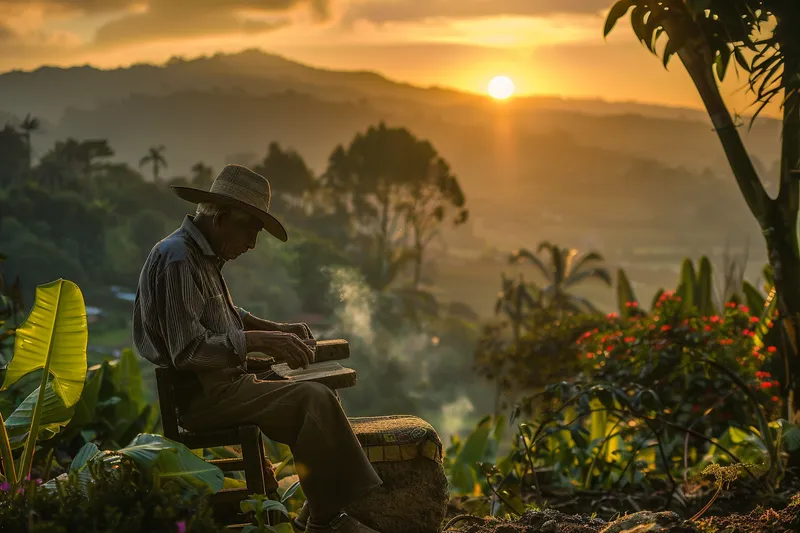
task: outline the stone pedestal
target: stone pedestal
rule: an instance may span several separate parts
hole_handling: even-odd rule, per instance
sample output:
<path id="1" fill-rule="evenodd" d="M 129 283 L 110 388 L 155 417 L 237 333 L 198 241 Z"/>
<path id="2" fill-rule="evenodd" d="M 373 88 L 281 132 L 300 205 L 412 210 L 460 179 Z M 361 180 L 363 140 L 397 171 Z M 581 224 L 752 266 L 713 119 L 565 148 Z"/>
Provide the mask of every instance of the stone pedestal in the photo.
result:
<path id="1" fill-rule="evenodd" d="M 442 442 L 432 426 L 418 417 L 398 415 L 394 416 L 350 418 L 351 425 L 372 464 L 383 481 L 383 485 L 356 504 L 346 509 L 349 514 L 382 533 L 437 533 L 442 525 L 449 497 L 449 487 L 442 463 Z"/>

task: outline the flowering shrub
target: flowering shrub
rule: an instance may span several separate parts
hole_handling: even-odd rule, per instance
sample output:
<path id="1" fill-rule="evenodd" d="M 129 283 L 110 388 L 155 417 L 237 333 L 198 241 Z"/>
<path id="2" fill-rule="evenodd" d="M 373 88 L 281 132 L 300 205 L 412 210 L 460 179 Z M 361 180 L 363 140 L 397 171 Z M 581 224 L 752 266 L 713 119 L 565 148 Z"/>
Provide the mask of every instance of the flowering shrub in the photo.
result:
<path id="1" fill-rule="evenodd" d="M 626 319 L 611 313 L 602 325 L 584 333 L 576 342 L 584 371 L 595 380 L 622 384 L 635 383 L 658 393 L 661 402 L 681 423 L 703 416 L 707 425 L 722 427 L 732 423 L 748 426 L 753 424 L 754 407 L 742 387 L 747 386 L 768 415 L 777 414 L 780 400 L 780 383 L 763 369 L 764 363 L 776 350 L 774 346 L 756 347 L 754 329 L 760 317 L 752 316 L 746 306 L 728 303 L 721 315 L 700 316 L 694 308 L 686 309 L 680 298 L 672 293 L 663 293 L 650 314 L 632 313 Z M 709 364 L 708 359 L 732 372 L 727 372 Z"/>

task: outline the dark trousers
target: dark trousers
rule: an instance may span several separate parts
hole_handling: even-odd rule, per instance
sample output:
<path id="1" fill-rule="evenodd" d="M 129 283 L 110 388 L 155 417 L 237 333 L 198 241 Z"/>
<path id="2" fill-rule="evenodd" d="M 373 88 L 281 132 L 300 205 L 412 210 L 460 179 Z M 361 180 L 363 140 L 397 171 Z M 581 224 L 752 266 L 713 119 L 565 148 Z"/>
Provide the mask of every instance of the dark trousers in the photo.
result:
<path id="1" fill-rule="evenodd" d="M 312 517 L 326 517 L 336 513 L 382 483 L 362 449 L 335 394 L 326 386 L 318 383 L 263 379 L 272 375 L 268 374 L 245 374 L 235 381 L 210 385 L 204 383 L 205 394 L 191 402 L 181 417 L 181 426 L 189 430 L 205 430 L 247 423 L 257 424 L 269 439 L 288 445 L 292 451 L 296 468 Z"/>

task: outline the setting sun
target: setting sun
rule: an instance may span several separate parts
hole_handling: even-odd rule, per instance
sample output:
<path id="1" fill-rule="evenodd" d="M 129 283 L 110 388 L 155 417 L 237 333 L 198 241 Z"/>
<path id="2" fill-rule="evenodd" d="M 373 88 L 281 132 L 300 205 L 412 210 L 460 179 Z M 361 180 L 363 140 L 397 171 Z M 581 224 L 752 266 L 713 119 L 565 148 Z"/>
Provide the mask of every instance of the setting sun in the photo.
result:
<path id="1" fill-rule="evenodd" d="M 488 86 L 488 94 L 492 97 L 499 100 L 506 99 L 513 95 L 515 88 L 513 81 L 506 76 L 495 76 L 490 82 Z"/>

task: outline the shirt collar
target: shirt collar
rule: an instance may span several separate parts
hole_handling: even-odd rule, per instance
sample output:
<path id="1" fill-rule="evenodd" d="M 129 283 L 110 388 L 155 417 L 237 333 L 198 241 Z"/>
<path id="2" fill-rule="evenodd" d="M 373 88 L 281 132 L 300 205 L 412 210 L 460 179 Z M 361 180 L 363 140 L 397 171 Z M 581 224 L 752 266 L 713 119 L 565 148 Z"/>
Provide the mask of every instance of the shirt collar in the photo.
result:
<path id="1" fill-rule="evenodd" d="M 203 254 L 215 257 L 216 256 L 207 239 L 194 223 L 194 217 L 190 215 L 187 215 L 182 223 L 181 227 L 196 243 L 200 248 Z"/>

